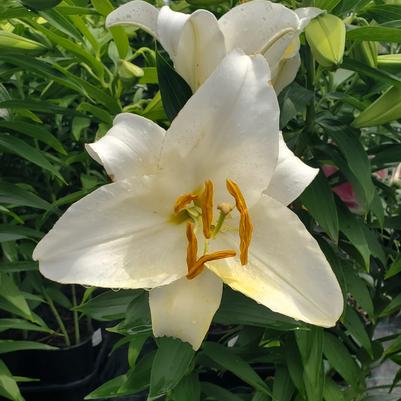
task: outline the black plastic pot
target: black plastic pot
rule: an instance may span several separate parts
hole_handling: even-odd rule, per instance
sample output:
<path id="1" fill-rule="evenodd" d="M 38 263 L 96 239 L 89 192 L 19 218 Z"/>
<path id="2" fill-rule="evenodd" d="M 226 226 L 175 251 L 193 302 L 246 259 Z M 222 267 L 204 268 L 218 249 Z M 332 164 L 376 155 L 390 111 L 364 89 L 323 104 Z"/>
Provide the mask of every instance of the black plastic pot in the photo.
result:
<path id="1" fill-rule="evenodd" d="M 107 353 L 106 345 L 104 341 L 95 341 L 93 336 L 80 344 L 66 348 L 54 350 L 33 350 L 21 351 L 5 354 L 2 358 L 14 376 L 20 376 L 38 379 L 40 381 L 20 383 L 19 387 L 26 401 L 81 401 L 92 390 L 97 386 L 96 379 L 98 369 L 104 360 Z M 99 340 L 99 331 L 96 336 Z"/>

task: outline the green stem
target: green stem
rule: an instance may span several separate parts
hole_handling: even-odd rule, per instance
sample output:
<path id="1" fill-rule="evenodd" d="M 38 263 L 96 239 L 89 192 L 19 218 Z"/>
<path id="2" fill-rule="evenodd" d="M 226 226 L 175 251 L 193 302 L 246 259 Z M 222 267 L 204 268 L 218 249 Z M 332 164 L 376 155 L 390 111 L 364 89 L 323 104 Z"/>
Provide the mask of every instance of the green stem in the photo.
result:
<path id="1" fill-rule="evenodd" d="M 75 309 L 78 304 L 77 303 L 76 287 L 73 283 L 71 287 L 72 289 L 72 293 L 73 313 L 74 328 L 75 338 L 75 343 L 78 344 L 80 343 L 80 335 L 79 318 L 78 313 Z"/>
<path id="2" fill-rule="evenodd" d="M 55 306 L 53 301 L 49 296 L 46 291 L 44 287 L 43 286 L 42 291 L 42 292 L 45 298 L 48 303 L 51 310 L 56 320 L 61 332 L 64 337 L 66 346 L 71 346 L 71 342 L 68 334 L 64 324 L 56 307 Z"/>
<path id="3" fill-rule="evenodd" d="M 298 156 L 302 156 L 306 149 L 310 140 L 310 137 L 313 132 L 316 112 L 315 109 L 315 96 L 314 96 L 310 103 L 307 107 L 306 112 L 305 126 L 304 129 L 299 136 L 295 151 Z M 307 74 L 306 75 L 306 87 L 314 93 L 315 91 L 314 85 L 315 83 L 315 63 L 310 47 L 306 43 L 304 54 L 305 66 Z"/>

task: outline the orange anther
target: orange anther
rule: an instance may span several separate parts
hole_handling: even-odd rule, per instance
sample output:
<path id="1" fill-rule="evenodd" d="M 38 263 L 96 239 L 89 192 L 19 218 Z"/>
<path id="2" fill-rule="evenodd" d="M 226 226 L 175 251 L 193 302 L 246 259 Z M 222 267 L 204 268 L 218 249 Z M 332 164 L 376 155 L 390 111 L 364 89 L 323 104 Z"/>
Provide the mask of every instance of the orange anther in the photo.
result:
<path id="1" fill-rule="evenodd" d="M 210 254 L 206 254 L 199 258 L 194 265 L 190 268 L 186 277 L 189 279 L 193 279 L 197 276 L 203 271 L 205 263 L 215 260 L 217 260 L 230 257 L 234 257 L 237 253 L 233 250 L 224 250 L 220 251 L 214 252 Z"/>
<path id="2" fill-rule="evenodd" d="M 226 184 L 228 192 L 232 195 L 236 203 L 236 207 L 240 214 L 239 237 L 240 235 L 240 258 L 242 266 L 248 264 L 248 252 L 250 244 L 252 237 L 253 228 L 246 203 L 238 185 L 230 179 L 226 179 Z"/>
<path id="3" fill-rule="evenodd" d="M 194 232 L 193 225 L 191 222 L 188 222 L 186 228 L 186 234 L 188 242 L 187 251 L 187 261 L 188 271 L 190 270 L 192 266 L 196 263 L 197 257 L 197 249 L 198 249 L 196 236 Z"/>
<path id="4" fill-rule="evenodd" d="M 211 236 L 211 226 L 213 222 L 213 196 L 214 192 L 213 188 L 213 184 L 210 180 L 206 180 L 204 189 L 202 193 L 199 198 L 202 213 L 203 233 L 208 240 Z"/>
<path id="5" fill-rule="evenodd" d="M 174 213 L 179 213 L 186 205 L 195 200 L 198 198 L 198 195 L 189 193 L 189 194 L 180 195 L 176 200 L 174 207 Z"/>

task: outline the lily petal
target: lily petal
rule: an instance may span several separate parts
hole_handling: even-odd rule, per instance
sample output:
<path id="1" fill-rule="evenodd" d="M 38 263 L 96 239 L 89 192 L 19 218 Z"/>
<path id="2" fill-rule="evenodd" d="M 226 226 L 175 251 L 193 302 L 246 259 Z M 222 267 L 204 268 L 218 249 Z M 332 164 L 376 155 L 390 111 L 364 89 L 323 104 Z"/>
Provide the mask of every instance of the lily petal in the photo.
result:
<path id="1" fill-rule="evenodd" d="M 106 27 L 110 27 L 118 25 L 134 25 L 141 28 L 156 38 L 157 25 L 157 21 L 159 10 L 147 2 L 140 0 L 133 0 L 119 7 L 108 15 L 106 19 Z"/>
<path id="2" fill-rule="evenodd" d="M 293 39 L 298 36 L 298 28 L 299 20 L 296 14 L 291 10 L 280 4 L 276 4 L 265 0 L 253 0 L 235 7 L 222 16 L 219 21 L 219 25 L 225 37 L 227 49 L 228 51 L 234 48 L 241 48 L 248 54 L 255 54 L 260 53 L 264 55 L 268 61 L 271 67 L 278 63 L 287 48 Z"/>
<path id="3" fill-rule="evenodd" d="M 114 119 L 113 126 L 101 139 L 91 144 L 86 144 L 86 149 L 93 159 L 103 165 L 110 177 L 114 180 L 120 180 L 136 176 L 150 175 L 155 173 L 160 155 L 161 148 L 165 133 L 166 131 L 153 122 L 147 119 L 137 115 L 128 113 L 121 113 Z"/>
<path id="4" fill-rule="evenodd" d="M 161 156 L 161 168 L 170 169 L 170 166 L 179 160 L 181 165 L 188 166 L 181 175 L 192 175 L 191 181 L 199 185 L 209 178 L 215 185 L 215 198 L 217 202 L 231 200 L 226 190 L 225 181 L 230 178 L 237 183 L 246 196 L 248 205 L 256 201 L 267 187 L 276 165 L 278 154 L 278 126 L 279 108 L 274 90 L 268 83 L 270 75 L 267 63 L 262 56 L 249 57 L 238 51 L 232 51 L 222 62 L 218 68 L 189 100 L 172 123 L 166 135 Z"/>
<path id="5" fill-rule="evenodd" d="M 324 13 L 324 11 L 318 8 L 314 7 L 305 7 L 303 8 L 299 8 L 294 11 L 297 15 L 299 19 L 299 23 L 298 27 L 301 32 L 306 26 L 307 26 L 310 21 L 319 15 L 323 13 Z"/>
<path id="6" fill-rule="evenodd" d="M 204 10 L 196 10 L 190 17 L 184 25 L 182 31 L 178 44 L 176 56 L 174 62 L 177 72 L 185 79 L 192 89 L 195 92 L 212 73 L 223 59 L 226 54 L 225 44 L 223 35 L 219 28 L 217 19 L 211 12 Z"/>
<path id="7" fill-rule="evenodd" d="M 182 226 L 169 222 L 168 210 L 160 206 L 172 208 L 174 200 L 166 194 L 165 188 L 158 179 L 151 177 L 143 177 L 109 184 L 98 189 L 71 206 L 50 231 L 39 243 L 34 250 L 33 258 L 39 261 L 40 272 L 50 279 L 62 283 L 76 283 L 93 286 L 115 288 L 149 288 L 167 284 L 184 276 L 188 271 L 185 263 L 186 253 L 186 244 Z"/>
<path id="8" fill-rule="evenodd" d="M 306 188 L 313 180 L 320 170 L 309 166 L 296 157 L 286 144 L 281 133 L 280 132 L 279 151 L 279 155 L 277 165 L 272 178 L 267 189 L 264 193 L 277 200 L 286 206 L 295 200 Z"/>
<path id="9" fill-rule="evenodd" d="M 282 5 L 263 0 L 253 0 L 235 7 L 220 18 L 219 23 L 220 28 L 224 35 L 227 51 L 236 48 L 241 48 L 248 54 L 262 54 L 267 60 L 271 69 L 273 82 L 281 80 L 277 86 L 279 91 L 290 83 L 296 77 L 296 65 L 299 69 L 298 59 L 293 59 L 287 67 L 284 75 L 281 70 L 285 60 L 291 59 L 298 53 L 300 44 L 299 35 L 310 20 L 320 14 L 322 10 L 312 7 L 302 8 L 294 11 Z"/>
<path id="10" fill-rule="evenodd" d="M 296 53 L 293 57 L 286 59 L 282 60 L 277 67 L 274 73 L 274 80 L 272 80 L 273 85 L 277 95 L 281 93 L 282 90 L 292 82 L 295 78 L 301 64 L 301 59 L 299 53 Z"/>
<path id="11" fill-rule="evenodd" d="M 160 10 L 157 21 L 157 38 L 170 57 L 174 62 L 177 55 L 177 50 L 179 41 L 185 24 L 190 18 L 190 14 L 172 11 L 168 6 L 163 6 Z"/>
<path id="12" fill-rule="evenodd" d="M 279 202 L 264 195 L 257 204 L 250 210 L 251 218 L 255 221 L 253 240 L 251 244 L 248 265 L 242 266 L 237 258 L 215 261 L 207 263 L 207 267 L 217 275 L 227 284 L 235 290 L 239 291 L 276 312 L 313 324 L 325 327 L 333 327 L 343 311 L 343 300 L 341 290 L 334 274 L 330 266 L 315 240 L 309 233 L 295 214 Z M 234 234 L 227 232 L 217 238 L 222 242 L 219 246 L 226 247 L 238 241 Z"/>
<path id="13" fill-rule="evenodd" d="M 222 295 L 222 282 L 216 275 L 206 269 L 198 276 L 191 280 L 183 278 L 172 283 L 166 286 L 156 288 L 150 291 L 149 299 L 152 321 L 153 332 L 156 337 L 167 336 L 175 337 L 191 344 L 195 351 L 199 348 L 210 326 L 212 319 L 220 304 Z"/>

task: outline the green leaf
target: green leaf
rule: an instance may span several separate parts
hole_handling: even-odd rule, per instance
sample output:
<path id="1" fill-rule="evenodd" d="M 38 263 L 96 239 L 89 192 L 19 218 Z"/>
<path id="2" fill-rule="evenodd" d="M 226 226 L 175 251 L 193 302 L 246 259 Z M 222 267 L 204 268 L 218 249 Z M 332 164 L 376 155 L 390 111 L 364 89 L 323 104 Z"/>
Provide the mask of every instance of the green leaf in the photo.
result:
<path id="1" fill-rule="evenodd" d="M 341 341 L 337 337 L 330 333 L 326 332 L 324 334 L 324 353 L 331 366 L 351 385 L 354 386 L 359 382 L 361 373 L 359 368 L 355 361 L 352 357 L 347 349 Z"/>
<path id="2" fill-rule="evenodd" d="M 384 42 L 401 43 L 401 29 L 384 27 L 376 26 L 364 26 L 347 31 L 347 40 L 362 40 Z M 345 68 L 344 66 L 341 67 Z"/>
<path id="3" fill-rule="evenodd" d="M 348 58 L 344 58 L 343 62 L 341 66 L 342 68 L 357 72 L 367 76 L 381 82 L 383 82 L 396 87 L 401 88 L 401 80 L 398 76 L 385 71 L 383 69 L 379 69 L 371 67 L 359 61 Z"/>
<path id="4" fill-rule="evenodd" d="M 385 356 L 383 357 L 387 357 L 393 354 L 398 353 L 401 349 L 401 334 L 394 339 L 394 340 L 385 350 L 383 355 Z"/>
<path id="5" fill-rule="evenodd" d="M 205 382 L 201 382 L 201 391 L 209 397 L 211 397 L 216 400 L 221 401 L 242 401 L 242 398 L 237 395 L 232 393 L 224 388 L 212 383 Z"/>
<path id="6" fill-rule="evenodd" d="M 64 179 L 59 172 L 45 157 L 41 151 L 29 145 L 20 139 L 6 134 L 0 134 L 0 147 L 10 152 L 14 153 L 23 158 L 29 161 L 50 172 L 60 179 L 61 181 L 65 183 Z"/>
<path id="7" fill-rule="evenodd" d="M 401 20 L 401 4 L 376 4 L 374 3 L 368 7 L 364 12 L 369 16 L 374 19 L 378 22 L 381 23 L 390 21 L 394 21 Z"/>
<path id="8" fill-rule="evenodd" d="M 6 53 L 8 54 L 13 53 L 20 54 L 35 54 L 42 53 L 47 50 L 47 47 L 40 43 L 15 34 L 7 31 L 0 30 L 0 48 L 2 51 L 2 53 Z"/>
<path id="9" fill-rule="evenodd" d="M 58 10 L 54 8 L 54 9 L 43 11 L 39 11 L 39 13 L 44 19 L 48 21 L 49 25 L 56 28 L 74 40 L 78 42 L 82 42 L 82 37 L 80 32 L 70 20 L 66 17 L 61 14 Z"/>
<path id="10" fill-rule="evenodd" d="M 237 324 L 262 327 L 279 330 L 293 330 L 299 327 L 302 324 L 290 318 L 272 311 L 240 293 L 225 287 L 220 307 L 214 317 L 213 321 L 224 325 Z"/>
<path id="11" fill-rule="evenodd" d="M 363 323 L 355 310 L 348 305 L 347 305 L 345 310 L 344 319 L 344 324 L 347 329 L 352 336 L 368 353 L 373 360 L 373 353 L 372 344 L 365 327 Z"/>
<path id="12" fill-rule="evenodd" d="M 375 189 L 371 175 L 371 166 L 367 154 L 357 136 L 356 132 L 348 127 L 339 123 L 337 120 L 320 120 L 319 124 L 326 129 L 328 133 L 333 139 L 346 160 L 351 171 L 358 180 L 363 190 L 366 203 L 366 207 L 370 205 L 375 195 Z"/>
<path id="13" fill-rule="evenodd" d="M 259 376 L 248 363 L 239 356 L 234 353 L 232 349 L 226 347 L 218 343 L 206 342 L 203 346 L 202 352 L 209 358 L 223 368 L 231 372 L 256 389 L 266 394 L 271 395 L 271 392 L 267 385 Z"/>
<path id="14" fill-rule="evenodd" d="M 7 62 L 17 66 L 24 71 L 27 69 L 32 71 L 38 75 L 44 77 L 45 79 L 52 80 L 61 85 L 71 89 L 87 97 L 92 101 L 101 103 L 107 107 L 112 113 L 119 113 L 121 109 L 119 102 L 111 96 L 103 89 L 96 86 L 84 79 L 78 77 L 65 68 L 60 65 L 55 63 L 51 64 L 47 62 L 38 59 L 28 58 L 21 59 L 20 57 L 8 56 L 2 56 L 2 59 Z"/>
<path id="15" fill-rule="evenodd" d="M 154 358 L 152 368 L 150 382 L 150 393 L 148 397 L 155 398 L 172 390 L 181 380 L 188 371 L 191 363 L 194 357 L 195 353 L 190 344 L 186 343 L 174 338 L 168 337 L 163 337 L 158 339 L 158 349 Z"/>
<path id="16" fill-rule="evenodd" d="M 168 59 L 167 53 L 157 49 L 156 52 L 156 60 L 159 84 L 159 87 L 163 104 L 166 114 L 170 121 L 173 121 L 178 113 L 192 95 L 191 89 L 185 81 L 173 68 Z"/>
<path id="17" fill-rule="evenodd" d="M 119 26 L 114 26 L 109 29 L 112 35 L 118 50 L 119 56 L 120 58 L 124 59 L 127 55 L 129 48 L 129 42 L 127 34 L 125 32 L 123 27 Z M 92 5 L 93 5 L 97 12 L 105 17 L 115 9 L 109 0 L 91 0 Z"/>
<path id="18" fill-rule="evenodd" d="M 343 393 L 337 385 L 330 377 L 326 377 L 325 379 L 324 394 L 323 394 L 325 401 L 345 401 L 345 397 L 344 397 Z"/>
<path id="19" fill-rule="evenodd" d="M 0 272 L 7 273 L 25 272 L 28 271 L 37 271 L 38 269 L 38 263 L 33 261 L 23 261 L 19 262 L 0 263 Z"/>
<path id="20" fill-rule="evenodd" d="M 41 232 L 24 226 L 8 224 L 4 224 L 0 226 L 0 242 L 3 242 L 15 240 L 27 238 L 41 238 L 44 234 Z"/>
<path id="21" fill-rule="evenodd" d="M 82 102 L 77 108 L 77 111 L 83 111 L 91 113 L 92 115 L 108 125 L 112 126 L 113 122 L 113 119 L 109 111 L 105 110 L 100 107 L 92 105 L 86 102 Z"/>
<path id="22" fill-rule="evenodd" d="M 81 46 L 77 44 L 73 41 L 55 33 L 41 25 L 33 21 L 31 21 L 36 30 L 44 34 L 50 41 L 66 50 L 71 53 L 75 55 L 78 59 L 87 64 L 92 69 L 94 73 L 99 79 L 101 81 L 103 80 L 105 71 L 104 66 L 99 60 Z"/>
<path id="23" fill-rule="evenodd" d="M 183 377 L 176 387 L 174 388 L 173 393 L 173 400 L 176 401 L 189 401 L 187 400 L 196 401 L 200 401 L 201 388 L 198 376 L 195 372 L 191 374 Z"/>
<path id="24" fill-rule="evenodd" d="M 338 242 L 339 226 L 338 215 L 333 193 L 324 174 L 321 171 L 311 184 L 304 191 L 300 198 L 303 203 L 313 217 L 335 242 Z"/>
<path id="25" fill-rule="evenodd" d="M 303 368 L 303 378 L 305 391 L 308 401 L 321 401 L 322 397 L 324 384 L 323 365 L 322 355 L 323 349 L 323 328 L 313 327 L 308 332 L 307 330 L 295 332 L 295 336 L 302 362 Z"/>
<path id="26" fill-rule="evenodd" d="M 134 394 L 138 392 L 142 391 L 149 387 L 149 384 L 151 380 L 151 372 L 156 352 L 154 351 L 148 353 L 137 363 L 135 367 L 129 369 L 127 375 L 127 379 L 123 385 L 119 389 L 117 393 L 123 395 Z"/>
<path id="27" fill-rule="evenodd" d="M 52 8 L 59 4 L 63 0 L 21 0 L 22 4 L 29 8 L 39 11 L 40 10 L 44 10 Z"/>
<path id="28" fill-rule="evenodd" d="M 129 339 L 128 356 L 128 361 L 130 368 L 135 367 L 137 359 L 147 339 L 149 338 L 150 332 L 145 332 L 143 333 L 137 333 L 136 335 L 125 337 Z"/>
<path id="29" fill-rule="evenodd" d="M 6 274 L 1 274 L 0 287 L 0 300 L 4 300 L 5 302 L 12 306 L 11 311 L 31 321 L 33 321 L 32 313 L 24 296 L 14 281 L 13 277 Z M 7 305 L 4 309 L 8 310 Z"/>
<path id="30" fill-rule="evenodd" d="M 8 319 L 9 318 L 4 318 L 0 319 L 0 332 L 2 332 L 11 329 L 23 330 L 39 332 L 52 333 L 54 331 L 47 327 L 39 326 L 25 320 L 12 318 Z"/>
<path id="31" fill-rule="evenodd" d="M 347 288 L 348 286 L 347 292 L 350 292 L 353 297 L 356 301 L 358 305 L 366 311 L 371 318 L 374 314 L 374 308 L 372 300 L 366 282 L 354 271 L 350 265 L 344 267 L 344 272 Z"/>
<path id="32" fill-rule="evenodd" d="M 385 279 L 388 279 L 400 273 L 401 271 L 401 255 L 399 255 L 393 262 L 389 269 L 388 270 L 385 275 Z"/>
<path id="33" fill-rule="evenodd" d="M 370 258 L 371 252 L 368 245 L 365 234 L 363 223 L 343 206 L 338 208 L 339 217 L 340 229 L 345 235 L 351 243 L 359 252 L 363 259 L 366 270 L 369 271 L 370 267 Z"/>
<path id="34" fill-rule="evenodd" d="M 16 381 L 13 377 L 11 373 L 5 364 L 1 359 L 0 361 L 0 395 L 14 401 L 25 401 L 20 392 Z"/>
<path id="35" fill-rule="evenodd" d="M 126 311 L 129 304 L 133 299 L 141 295 L 142 292 L 138 290 L 120 290 L 116 291 L 110 290 L 111 291 L 106 291 L 99 295 L 91 299 L 87 302 L 78 306 L 74 309 L 83 313 L 97 320 L 104 321 L 120 319 L 125 317 Z"/>
<path id="36" fill-rule="evenodd" d="M 24 341 L 4 340 L 0 340 L 0 354 L 12 352 L 16 351 L 29 350 L 55 350 L 58 348 L 56 347 L 45 344 L 40 343 L 31 341 Z"/>
<path id="37" fill-rule="evenodd" d="M 342 0 L 314 0 L 314 6 L 318 8 L 327 10 L 329 12 L 333 10 L 341 1 Z"/>
<path id="38" fill-rule="evenodd" d="M 401 293 L 397 295 L 390 301 L 390 302 L 383 310 L 380 314 L 380 317 L 384 317 L 393 314 L 393 313 L 398 311 L 401 307 Z"/>
<path id="39" fill-rule="evenodd" d="M 23 189 L 17 185 L 3 182 L 0 182 L 0 203 L 9 204 L 15 206 L 27 206 L 40 209 L 45 209 L 49 208 L 50 204 L 35 194 L 27 190 Z"/>
<path id="40" fill-rule="evenodd" d="M 68 155 L 64 148 L 60 141 L 53 135 L 43 126 L 38 125 L 20 121 L 0 121 L 0 127 L 24 134 L 36 139 L 50 146 L 57 151 L 64 155 Z"/>
<path id="41" fill-rule="evenodd" d="M 0 108 L 21 109 L 27 109 L 40 112 L 52 114 L 61 114 L 81 116 L 85 116 L 84 114 L 76 112 L 76 110 L 64 107 L 58 106 L 49 102 L 43 100 L 27 99 L 22 100 L 20 99 L 14 99 L 12 100 L 2 100 L 0 103 Z"/>
<path id="42" fill-rule="evenodd" d="M 119 395 L 118 391 L 122 385 L 126 382 L 127 378 L 125 374 L 116 377 L 106 382 L 90 393 L 83 399 L 86 400 L 99 399 L 104 399 L 113 398 Z"/>
<path id="43" fill-rule="evenodd" d="M 295 388 L 288 371 L 287 367 L 282 365 L 278 365 L 275 369 L 274 382 L 273 380 L 272 398 L 273 400 L 290 401 L 294 392 Z"/>

